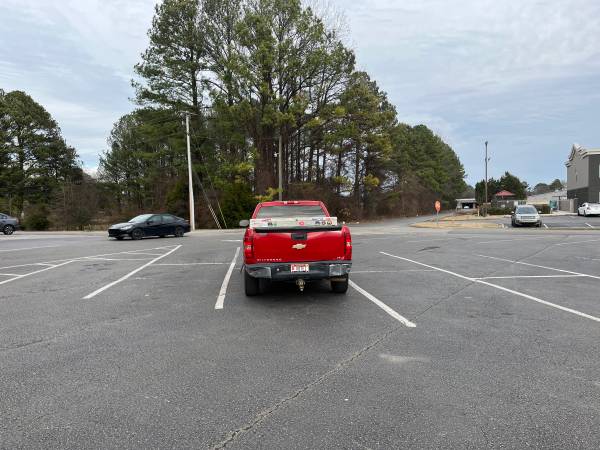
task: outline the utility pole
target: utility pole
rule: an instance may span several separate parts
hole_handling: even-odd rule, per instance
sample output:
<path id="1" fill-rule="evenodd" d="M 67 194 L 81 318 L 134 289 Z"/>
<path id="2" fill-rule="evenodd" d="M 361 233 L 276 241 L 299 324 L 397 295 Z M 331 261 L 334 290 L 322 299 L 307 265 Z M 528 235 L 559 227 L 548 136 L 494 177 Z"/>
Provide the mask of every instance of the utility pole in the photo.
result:
<path id="1" fill-rule="evenodd" d="M 488 153 L 488 141 L 485 141 L 485 203 L 484 201 L 485 209 L 485 214 L 487 217 L 488 190 L 488 160 L 489 162 Z"/>
<path id="2" fill-rule="evenodd" d="M 278 148 L 278 197 L 279 201 L 282 201 L 282 183 L 283 185 L 282 178 L 283 178 L 282 169 L 283 164 L 282 163 L 282 138 L 281 129 L 279 133 Z"/>
<path id="3" fill-rule="evenodd" d="M 190 113 L 186 112 L 186 127 L 187 149 L 188 175 L 189 201 L 189 208 L 190 226 L 192 231 L 195 230 L 195 217 L 194 200 L 192 172 L 191 154 L 190 143 L 189 120 Z"/>

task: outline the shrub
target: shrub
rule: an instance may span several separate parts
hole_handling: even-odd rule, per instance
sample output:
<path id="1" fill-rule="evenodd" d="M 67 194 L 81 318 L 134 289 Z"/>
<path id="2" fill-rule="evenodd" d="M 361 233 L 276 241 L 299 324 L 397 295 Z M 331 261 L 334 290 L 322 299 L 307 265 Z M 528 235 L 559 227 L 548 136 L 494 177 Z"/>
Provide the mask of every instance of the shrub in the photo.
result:
<path id="1" fill-rule="evenodd" d="M 257 201 L 249 185 L 239 182 L 235 182 L 225 186 L 223 192 L 221 200 L 221 206 L 223 214 L 227 223 L 227 228 L 233 228 L 237 227 L 240 220 L 249 219 L 257 203 Z"/>
<path id="2" fill-rule="evenodd" d="M 504 215 L 511 214 L 513 210 L 512 208 L 505 208 L 491 207 L 487 209 L 487 214 L 490 215 Z"/>
<path id="3" fill-rule="evenodd" d="M 537 205 L 537 204 L 533 206 L 535 206 L 541 214 L 549 214 L 551 213 L 550 206 L 547 204 L 541 204 Z"/>
<path id="4" fill-rule="evenodd" d="M 28 230 L 35 230 L 40 231 L 47 230 L 50 226 L 50 221 L 48 217 L 48 211 L 45 205 L 32 205 L 26 209 L 25 214 L 25 218 L 23 222 L 24 228 Z"/>

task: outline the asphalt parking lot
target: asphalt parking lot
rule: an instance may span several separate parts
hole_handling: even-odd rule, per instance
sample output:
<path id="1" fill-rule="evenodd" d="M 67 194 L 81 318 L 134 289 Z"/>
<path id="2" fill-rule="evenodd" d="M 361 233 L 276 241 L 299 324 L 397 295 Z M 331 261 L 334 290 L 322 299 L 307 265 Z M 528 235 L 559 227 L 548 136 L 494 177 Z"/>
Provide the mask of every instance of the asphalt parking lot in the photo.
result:
<path id="1" fill-rule="evenodd" d="M 542 218 L 544 228 L 567 229 L 600 229 L 600 216 L 586 216 L 588 217 L 573 215 L 544 215 Z M 511 225 L 511 221 L 509 217 L 504 217 L 497 220 L 497 223 L 500 223 L 507 227 Z"/>
<path id="2" fill-rule="evenodd" d="M 425 232 L 407 227 L 405 221 L 354 227 L 353 284 L 347 295 L 333 295 L 325 284 L 309 285 L 303 294 L 293 286 L 275 286 L 270 293 L 254 298 L 244 297 L 240 264 L 241 232 L 201 232 L 187 237 L 116 242 L 102 235 L 17 233 L 0 239 L 0 447 L 5 448 L 476 448 L 600 448 L 600 232 L 516 229 Z"/>

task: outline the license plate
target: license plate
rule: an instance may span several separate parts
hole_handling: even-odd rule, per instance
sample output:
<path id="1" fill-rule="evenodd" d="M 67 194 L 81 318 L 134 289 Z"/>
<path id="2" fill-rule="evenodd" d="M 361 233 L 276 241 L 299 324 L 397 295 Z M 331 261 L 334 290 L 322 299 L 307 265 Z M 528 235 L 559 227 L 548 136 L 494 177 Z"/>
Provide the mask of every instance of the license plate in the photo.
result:
<path id="1" fill-rule="evenodd" d="M 299 272 L 309 272 L 309 264 L 291 264 L 291 271 L 292 273 Z"/>

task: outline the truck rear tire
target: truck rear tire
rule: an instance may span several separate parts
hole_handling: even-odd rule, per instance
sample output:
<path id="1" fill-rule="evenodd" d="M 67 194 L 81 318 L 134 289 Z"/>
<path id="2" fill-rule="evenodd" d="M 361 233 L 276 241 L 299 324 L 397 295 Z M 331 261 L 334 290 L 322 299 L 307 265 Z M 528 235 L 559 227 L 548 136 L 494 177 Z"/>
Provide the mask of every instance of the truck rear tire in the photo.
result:
<path id="1" fill-rule="evenodd" d="M 250 276 L 246 270 L 244 270 L 244 287 L 246 296 L 255 296 L 259 294 L 259 279 L 254 277 Z"/>
<path id="2" fill-rule="evenodd" d="M 347 292 L 348 288 L 349 280 L 347 275 L 344 280 L 338 281 L 340 280 L 332 280 L 330 281 L 331 287 L 331 289 L 334 293 L 343 294 Z"/>

